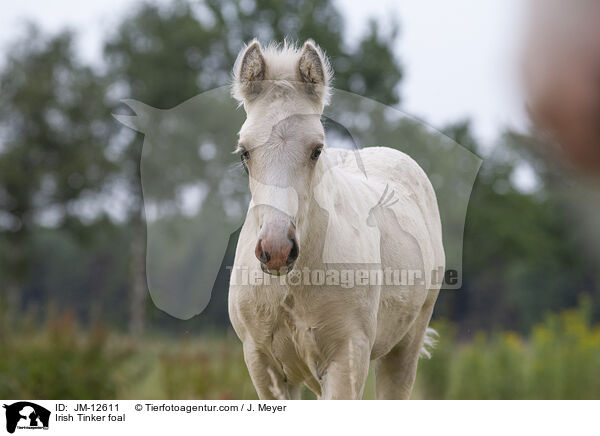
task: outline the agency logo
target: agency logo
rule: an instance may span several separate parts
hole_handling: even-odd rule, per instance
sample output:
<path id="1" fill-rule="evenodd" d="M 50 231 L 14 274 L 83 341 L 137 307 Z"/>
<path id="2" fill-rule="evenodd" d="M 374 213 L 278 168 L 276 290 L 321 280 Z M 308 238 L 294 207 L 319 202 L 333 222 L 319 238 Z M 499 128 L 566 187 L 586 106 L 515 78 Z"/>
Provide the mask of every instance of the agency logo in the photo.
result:
<path id="1" fill-rule="evenodd" d="M 45 408 L 34 403 L 25 401 L 21 401 L 8 405 L 2 405 L 6 410 L 6 429 L 10 434 L 14 433 L 16 429 L 48 429 L 50 416 L 51 412 Z"/>

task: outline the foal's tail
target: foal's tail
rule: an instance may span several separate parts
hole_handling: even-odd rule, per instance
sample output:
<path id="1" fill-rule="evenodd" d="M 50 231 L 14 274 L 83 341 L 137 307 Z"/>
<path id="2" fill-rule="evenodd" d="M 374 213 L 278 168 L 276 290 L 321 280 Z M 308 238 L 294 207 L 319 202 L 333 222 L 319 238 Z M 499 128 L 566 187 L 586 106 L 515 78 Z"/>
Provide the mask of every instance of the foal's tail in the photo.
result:
<path id="1" fill-rule="evenodd" d="M 431 357 L 433 349 L 437 343 L 437 339 L 439 335 L 432 327 L 428 327 L 425 332 L 423 345 L 420 352 L 420 357 L 429 359 Z"/>

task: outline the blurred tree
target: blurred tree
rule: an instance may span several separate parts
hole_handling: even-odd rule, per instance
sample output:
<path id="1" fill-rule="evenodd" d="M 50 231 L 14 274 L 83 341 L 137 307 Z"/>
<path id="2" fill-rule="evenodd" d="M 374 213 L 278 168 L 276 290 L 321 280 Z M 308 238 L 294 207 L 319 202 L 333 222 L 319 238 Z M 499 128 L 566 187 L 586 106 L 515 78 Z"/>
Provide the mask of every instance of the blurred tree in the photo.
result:
<path id="1" fill-rule="evenodd" d="M 1 101 L 0 116 L 0 289 L 15 297 L 18 291 L 22 291 L 27 278 L 36 275 L 32 269 L 33 235 L 38 225 L 63 229 L 83 237 L 87 227 L 96 217 L 90 217 L 85 209 L 86 201 L 95 201 L 115 166 L 105 157 L 104 150 L 113 125 L 109 121 L 110 112 L 104 102 L 104 87 L 101 78 L 90 68 L 82 64 L 75 54 L 72 33 L 63 32 L 49 38 L 31 24 L 24 37 L 10 47 L 0 77 Z"/>

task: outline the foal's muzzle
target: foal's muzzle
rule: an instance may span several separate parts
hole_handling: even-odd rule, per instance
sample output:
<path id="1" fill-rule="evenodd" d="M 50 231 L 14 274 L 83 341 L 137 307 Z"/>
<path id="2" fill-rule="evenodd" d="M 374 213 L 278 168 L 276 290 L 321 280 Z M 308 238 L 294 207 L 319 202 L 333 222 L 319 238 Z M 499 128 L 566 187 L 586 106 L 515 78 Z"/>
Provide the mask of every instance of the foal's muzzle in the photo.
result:
<path id="1" fill-rule="evenodd" d="M 262 270 L 267 273 L 274 275 L 282 275 L 286 274 L 293 269 L 294 264 L 299 254 L 299 247 L 296 235 L 296 229 L 293 223 L 288 220 L 279 220 L 274 222 L 266 223 L 262 226 L 255 249 L 255 255 L 260 262 Z"/>

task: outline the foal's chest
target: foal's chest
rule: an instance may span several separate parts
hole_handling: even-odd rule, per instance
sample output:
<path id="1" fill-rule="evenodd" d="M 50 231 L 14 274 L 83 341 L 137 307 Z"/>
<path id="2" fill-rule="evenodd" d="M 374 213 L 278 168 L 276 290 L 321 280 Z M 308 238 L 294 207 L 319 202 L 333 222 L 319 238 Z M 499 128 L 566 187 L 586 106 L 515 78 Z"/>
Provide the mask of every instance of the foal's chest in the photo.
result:
<path id="1" fill-rule="evenodd" d="M 238 301 L 238 313 L 240 317 L 238 322 L 255 345 L 271 362 L 280 371 L 291 381 L 302 381 L 308 378 L 318 379 L 326 361 L 326 357 L 323 352 L 325 338 L 322 331 L 325 324 L 318 311 L 313 311 L 305 296 L 300 289 L 291 290 L 283 288 L 263 288 L 252 290 L 248 289 L 246 295 L 241 295 Z"/>

